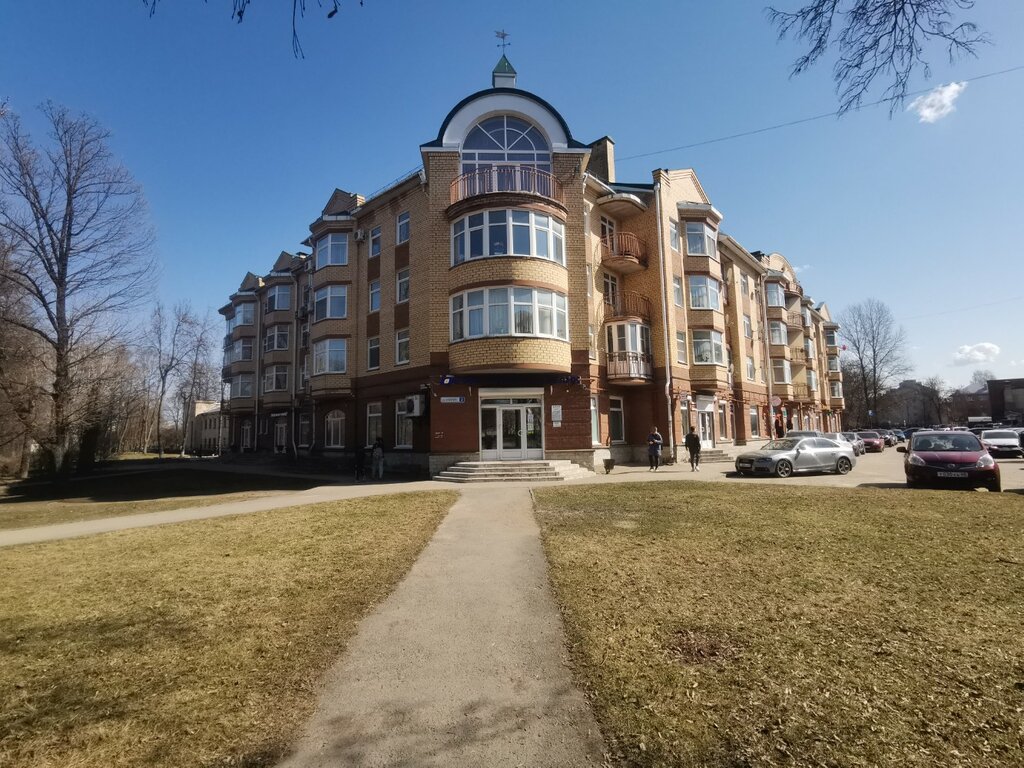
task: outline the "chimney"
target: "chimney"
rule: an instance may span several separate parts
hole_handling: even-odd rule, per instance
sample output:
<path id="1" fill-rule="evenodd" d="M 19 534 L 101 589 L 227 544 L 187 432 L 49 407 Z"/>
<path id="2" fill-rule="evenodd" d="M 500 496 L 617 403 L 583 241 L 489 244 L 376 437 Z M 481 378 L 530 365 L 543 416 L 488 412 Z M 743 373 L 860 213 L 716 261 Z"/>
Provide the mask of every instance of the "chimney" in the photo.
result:
<path id="1" fill-rule="evenodd" d="M 492 73 L 492 87 L 497 88 L 501 87 L 510 88 L 516 88 L 516 71 L 503 53 L 501 58 Z"/>
<path id="2" fill-rule="evenodd" d="M 591 156 L 588 166 L 588 171 L 611 184 L 615 182 L 615 167 L 614 142 L 609 136 L 605 136 L 591 144 Z"/>

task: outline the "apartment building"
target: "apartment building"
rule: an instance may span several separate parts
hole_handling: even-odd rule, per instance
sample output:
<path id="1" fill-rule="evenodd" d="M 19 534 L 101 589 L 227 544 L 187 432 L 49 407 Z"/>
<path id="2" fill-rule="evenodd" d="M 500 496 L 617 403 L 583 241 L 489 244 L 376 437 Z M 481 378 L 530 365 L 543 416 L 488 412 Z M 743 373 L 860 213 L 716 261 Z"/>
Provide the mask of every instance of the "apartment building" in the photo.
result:
<path id="1" fill-rule="evenodd" d="M 492 87 L 464 98 L 443 118 L 435 138 L 421 145 L 422 169 L 369 198 L 337 189 L 309 229 L 308 252 L 282 253 L 266 275 L 247 274 L 221 311 L 227 322 L 224 369 L 231 450 L 342 457 L 381 438 L 390 467 L 432 474 L 463 460 L 568 459 L 589 468 L 609 457 L 623 462 L 643 455 L 651 425 L 659 427 L 671 457 L 692 425 L 707 446 L 766 437 L 777 412 L 823 427 L 837 425 L 842 406 L 825 384 L 833 374 L 805 364 L 794 372 L 793 345 L 811 342 L 823 367 L 831 324 L 826 307 L 805 300 L 785 258 L 749 252 L 720 229 L 723 216 L 711 203 L 692 169 L 656 170 L 642 182 L 616 179 L 614 142 L 606 136 L 587 144 L 574 138 L 564 118 L 542 98 L 517 87 L 515 71 L 504 55 L 492 75 Z M 782 350 L 768 344 L 767 323 L 806 306 L 811 325 L 788 330 Z M 772 382 L 776 354 L 790 365 L 784 382 Z M 781 308 L 765 301 L 770 285 L 782 287 Z"/>

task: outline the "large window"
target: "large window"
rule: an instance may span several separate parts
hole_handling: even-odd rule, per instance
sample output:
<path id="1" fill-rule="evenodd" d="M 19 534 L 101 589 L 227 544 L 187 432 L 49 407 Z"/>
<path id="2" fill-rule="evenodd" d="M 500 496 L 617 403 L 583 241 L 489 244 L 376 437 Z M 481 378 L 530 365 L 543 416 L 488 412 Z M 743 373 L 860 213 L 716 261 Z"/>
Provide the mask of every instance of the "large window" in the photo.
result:
<path id="1" fill-rule="evenodd" d="M 406 268 L 399 270 L 396 274 L 396 304 L 408 302 L 410 295 L 410 268 Z"/>
<path id="2" fill-rule="evenodd" d="M 567 340 L 567 301 L 565 296 L 549 290 L 523 287 L 497 287 L 470 291 L 452 296 L 450 301 L 451 313 L 451 338 L 452 342 L 470 338 L 512 335 L 549 337 Z"/>
<path id="3" fill-rule="evenodd" d="M 740 273 L 740 285 L 741 291 L 744 297 L 747 297 L 749 294 L 749 279 L 746 273 Z"/>
<path id="4" fill-rule="evenodd" d="M 396 244 L 401 244 L 407 242 L 410 238 L 410 216 L 409 212 L 404 212 L 399 214 L 396 220 Z"/>
<path id="5" fill-rule="evenodd" d="M 325 415 L 325 440 L 324 445 L 328 448 L 343 448 L 345 445 L 345 416 L 343 412 L 339 410 L 332 410 Z"/>
<path id="6" fill-rule="evenodd" d="M 812 370 L 808 370 L 806 374 L 808 386 L 813 396 L 817 394 L 818 384 L 817 376 L 816 372 Z"/>
<path id="7" fill-rule="evenodd" d="M 750 428 L 750 434 L 753 438 L 759 436 L 760 432 L 760 421 L 758 409 L 759 408 L 751 406 L 749 410 Z"/>
<path id="8" fill-rule="evenodd" d="M 717 259 L 716 233 L 713 229 L 700 222 L 686 222 L 686 231 L 687 251 L 688 255 L 700 255 Z"/>
<path id="9" fill-rule="evenodd" d="M 838 372 L 841 370 L 840 365 L 840 359 L 836 356 L 828 356 L 828 371 L 833 372 Z"/>
<path id="10" fill-rule="evenodd" d="M 812 339 L 806 339 L 804 343 L 804 347 L 806 358 L 811 361 L 814 357 L 814 344 Z"/>
<path id="11" fill-rule="evenodd" d="M 283 285 L 277 285 L 269 288 L 266 294 L 266 299 L 265 312 L 271 312 L 281 310 L 288 310 L 290 307 L 290 290 L 289 286 Z"/>
<path id="12" fill-rule="evenodd" d="M 485 119 L 475 126 L 467 135 L 462 148 L 462 173 L 512 164 L 530 166 L 549 171 L 551 160 L 548 142 L 538 129 L 521 118 L 502 115 Z"/>
<path id="13" fill-rule="evenodd" d="M 836 381 L 832 381 L 830 384 L 830 396 L 833 398 L 843 398 L 842 387 L 841 382 Z"/>
<path id="14" fill-rule="evenodd" d="M 249 338 L 237 340 L 225 347 L 224 361 L 225 365 L 240 361 L 249 361 L 253 359 L 253 340 Z"/>
<path id="15" fill-rule="evenodd" d="M 234 328 L 245 325 L 252 325 L 254 322 L 254 312 L 255 304 L 248 302 L 237 306 L 233 316 L 227 319 L 227 330 L 229 334 Z"/>
<path id="16" fill-rule="evenodd" d="M 783 359 L 772 359 L 773 381 L 778 384 L 790 384 L 792 380 L 790 362 Z"/>
<path id="17" fill-rule="evenodd" d="M 266 331 L 264 338 L 264 344 L 263 349 L 265 353 L 274 351 L 287 350 L 289 345 L 289 326 L 284 324 L 269 327 Z"/>
<path id="18" fill-rule="evenodd" d="M 590 396 L 590 412 L 592 439 L 592 444 L 596 445 L 600 444 L 600 432 L 599 415 L 598 398 L 595 396 Z"/>
<path id="19" fill-rule="evenodd" d="M 825 333 L 826 346 L 837 346 L 837 335 L 836 331 L 832 330 L 826 330 Z"/>
<path id="20" fill-rule="evenodd" d="M 367 370 L 374 370 L 379 369 L 380 365 L 380 337 L 374 337 L 367 340 Z"/>
<path id="21" fill-rule="evenodd" d="M 548 215 L 532 211 L 504 209 L 474 213 L 455 222 L 452 229 L 452 264 L 458 264 L 467 260 L 508 255 L 542 258 L 565 266 L 564 223 Z"/>
<path id="22" fill-rule="evenodd" d="M 379 402 L 367 403 L 366 418 L 366 445 L 372 445 L 376 443 L 377 439 L 383 437 L 382 426 L 382 404 Z"/>
<path id="23" fill-rule="evenodd" d="M 335 338 L 314 342 L 314 363 L 313 374 L 318 375 L 328 373 L 345 373 L 347 369 L 347 339 L 341 338 Z"/>
<path id="24" fill-rule="evenodd" d="M 752 323 L 750 315 L 743 314 L 743 329 L 745 338 L 752 339 L 753 336 L 752 331 Z"/>
<path id="25" fill-rule="evenodd" d="M 770 344 L 775 345 L 788 345 L 788 331 L 784 323 L 780 321 L 769 321 L 769 330 Z"/>
<path id="26" fill-rule="evenodd" d="M 379 311 L 380 307 L 380 279 L 369 281 L 368 304 L 369 312 Z"/>
<path id="27" fill-rule="evenodd" d="M 330 285 L 315 291 L 314 317 L 315 321 L 331 318 L 347 318 L 347 285 Z"/>
<path id="28" fill-rule="evenodd" d="M 348 265 L 348 233 L 332 233 L 322 237 L 316 241 L 315 251 L 316 255 L 316 265 L 317 269 L 330 265 Z"/>
<path id="29" fill-rule="evenodd" d="M 408 329 L 403 329 L 396 332 L 395 339 L 395 365 L 407 364 L 410 360 L 410 333 Z"/>
<path id="30" fill-rule="evenodd" d="M 754 381 L 756 377 L 756 371 L 754 358 L 751 356 L 746 356 L 746 377 L 748 381 Z"/>
<path id="31" fill-rule="evenodd" d="M 612 443 L 620 443 L 625 442 L 624 415 L 623 402 L 621 398 L 610 397 L 609 416 L 609 427 L 610 439 Z"/>
<path id="32" fill-rule="evenodd" d="M 288 365 L 274 365 L 268 366 L 264 369 L 264 376 L 263 387 L 265 393 L 280 391 L 286 391 L 288 387 Z"/>
<path id="33" fill-rule="evenodd" d="M 413 432 L 414 422 L 412 417 L 407 414 L 408 398 L 399 398 L 396 403 L 395 444 L 395 448 L 411 448 L 413 444 Z"/>
<path id="34" fill-rule="evenodd" d="M 690 276 L 688 279 L 689 285 L 690 305 L 692 309 L 708 309 L 721 310 L 720 295 L 720 285 L 718 281 L 706 276 Z"/>
<path id="35" fill-rule="evenodd" d="M 782 284 L 772 282 L 766 284 L 766 295 L 767 305 L 771 307 L 780 307 L 784 308 L 786 306 L 784 290 Z"/>
<path id="36" fill-rule="evenodd" d="M 228 381 L 229 385 L 229 399 L 248 398 L 253 396 L 253 374 L 240 374 L 233 377 Z"/>
<path id="37" fill-rule="evenodd" d="M 372 229 L 370 234 L 369 249 L 369 258 L 373 258 L 379 256 L 381 252 L 382 240 L 382 228 L 378 226 Z"/>
<path id="38" fill-rule="evenodd" d="M 606 328 L 606 334 L 607 350 L 610 355 L 626 352 L 631 352 L 646 356 L 651 356 L 651 340 L 650 327 L 641 323 L 630 322 L 610 324 Z"/>
<path id="39" fill-rule="evenodd" d="M 724 359 L 723 336 L 721 332 L 706 330 L 693 330 L 692 334 L 693 340 L 693 359 L 695 364 L 706 364 L 725 365 Z"/>
<path id="40" fill-rule="evenodd" d="M 680 236 L 679 223 L 671 218 L 669 224 L 670 245 L 673 251 L 680 252 Z"/>

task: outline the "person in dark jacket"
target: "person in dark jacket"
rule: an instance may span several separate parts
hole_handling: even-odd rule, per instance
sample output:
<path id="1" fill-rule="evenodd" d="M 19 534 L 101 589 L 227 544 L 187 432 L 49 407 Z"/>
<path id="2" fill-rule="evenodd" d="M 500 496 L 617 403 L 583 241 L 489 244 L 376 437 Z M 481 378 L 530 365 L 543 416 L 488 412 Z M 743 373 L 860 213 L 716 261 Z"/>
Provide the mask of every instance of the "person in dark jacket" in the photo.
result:
<path id="1" fill-rule="evenodd" d="M 366 458 L 366 451 L 364 446 L 360 444 L 355 447 L 354 461 L 355 479 L 357 482 L 365 480 Z"/>
<path id="2" fill-rule="evenodd" d="M 783 424 L 780 417 L 776 417 L 774 424 L 775 433 L 776 437 L 781 438 L 784 436 Z"/>
<path id="3" fill-rule="evenodd" d="M 657 471 L 660 465 L 660 459 L 663 442 L 663 439 L 656 426 L 652 426 L 651 431 L 647 438 L 648 444 L 648 453 L 650 465 L 650 471 Z"/>
<path id="4" fill-rule="evenodd" d="M 696 433 L 694 427 L 690 427 L 690 432 L 684 438 L 684 446 L 688 452 L 691 466 L 691 471 L 699 471 L 701 444 L 700 438 Z"/>

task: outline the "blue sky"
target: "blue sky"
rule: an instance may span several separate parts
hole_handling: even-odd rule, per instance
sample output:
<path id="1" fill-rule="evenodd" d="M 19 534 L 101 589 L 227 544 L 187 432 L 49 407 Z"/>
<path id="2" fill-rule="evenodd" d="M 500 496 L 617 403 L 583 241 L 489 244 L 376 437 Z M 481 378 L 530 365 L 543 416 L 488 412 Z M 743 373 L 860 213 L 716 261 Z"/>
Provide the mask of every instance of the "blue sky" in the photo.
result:
<path id="1" fill-rule="evenodd" d="M 33 107 L 47 98 L 91 114 L 113 132 L 113 148 L 145 189 L 155 227 L 164 301 L 188 298 L 199 308 L 220 306 L 248 270 L 266 272 L 280 250 L 295 250 L 335 186 L 368 194 L 419 165 L 418 144 L 433 138 L 443 117 L 461 97 L 490 85 L 490 72 L 499 57 L 493 30 L 507 29 L 520 86 L 547 99 L 563 114 L 577 140 L 590 141 L 608 133 L 616 142 L 619 180 L 649 181 L 652 167 L 693 167 L 724 219 L 723 228 L 750 249 L 779 250 L 800 268 L 804 289 L 836 311 L 871 296 L 887 302 L 908 333 L 915 378 L 940 375 L 952 384 L 965 384 L 977 366 L 1002 376 L 1024 376 L 1024 334 L 1020 332 L 1024 262 L 1019 256 L 1024 169 L 1024 71 L 968 83 L 949 115 L 932 123 L 881 107 L 730 141 L 634 159 L 625 158 L 831 111 L 837 106 L 828 62 L 795 79 L 788 76 L 798 46 L 778 39 L 763 16 L 763 3 L 623 2 L 414 2 L 346 0 L 330 22 L 316 5 L 299 27 L 306 58 L 291 55 L 290 2 L 254 3 L 242 25 L 231 22 L 229 0 L 163 0 L 152 19 L 141 3 L 6 2 L 0 11 L 0 95 L 34 127 L 39 122 Z M 993 38 L 976 59 L 949 66 L 941 50 L 931 51 L 932 76 L 913 85 L 919 90 L 1023 64 L 1024 2 L 984 2 L 968 15 Z M 954 365 L 955 354 L 970 346 L 962 356 L 979 363 Z"/>

